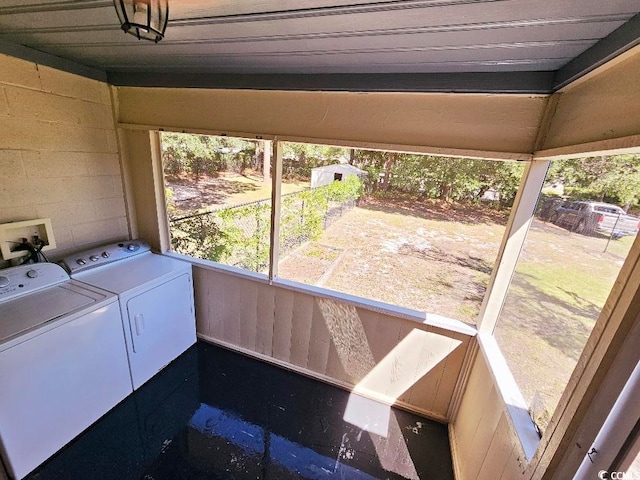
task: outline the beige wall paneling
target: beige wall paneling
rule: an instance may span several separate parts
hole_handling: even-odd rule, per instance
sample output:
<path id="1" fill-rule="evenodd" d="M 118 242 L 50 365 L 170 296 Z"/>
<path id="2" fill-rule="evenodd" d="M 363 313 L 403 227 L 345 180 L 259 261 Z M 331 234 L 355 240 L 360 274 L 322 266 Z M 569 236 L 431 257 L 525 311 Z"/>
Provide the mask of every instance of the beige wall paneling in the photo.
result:
<path id="1" fill-rule="evenodd" d="M 119 240 L 129 235 L 112 106 L 108 85 L 103 83 L 0 54 L 0 178 L 0 223 L 38 218 L 50 218 L 58 247 L 47 254 L 50 258 L 56 260 L 71 252 L 104 242 Z"/>
<path id="2" fill-rule="evenodd" d="M 276 305 L 275 307 L 276 295 L 276 291 L 268 285 L 264 283 L 260 283 L 256 282 L 257 294 L 257 334 L 255 351 L 261 354 L 271 356 L 273 355 L 275 317 Z"/>
<path id="3" fill-rule="evenodd" d="M 275 289 L 273 343 L 273 357 L 284 362 L 288 362 L 291 358 L 293 329 L 293 314 L 295 293 L 293 291 L 281 289 Z"/>
<path id="4" fill-rule="evenodd" d="M 258 295 L 257 282 L 245 282 L 242 286 L 242 290 L 238 292 L 241 295 L 238 324 L 240 328 L 240 340 L 239 345 L 242 347 L 252 351 L 256 351 L 256 347 L 258 330 Z"/>
<path id="5" fill-rule="evenodd" d="M 215 268 L 200 266 L 196 263 L 194 276 L 199 333 L 202 338 L 339 386 L 390 404 L 394 402 L 403 407 L 446 422 L 448 409 L 470 342 L 470 336 L 354 306 L 336 299 L 326 298 L 277 285 L 269 285 L 266 280 L 243 278 L 241 274 L 224 272 Z"/>
<path id="6" fill-rule="evenodd" d="M 164 196 L 164 184 L 162 179 L 161 162 L 159 156 L 159 143 L 157 133 L 139 130 L 121 130 L 121 136 L 123 143 L 122 154 L 127 156 L 123 160 L 126 164 L 126 169 L 130 176 L 133 201 L 135 208 L 136 229 L 140 238 L 144 239 L 157 251 L 165 251 L 168 246 L 168 233 L 166 211 Z"/>
<path id="7" fill-rule="evenodd" d="M 571 158 L 576 158 L 590 156 L 594 157 L 606 155 L 614 155 L 636 153 L 640 150 L 640 135 L 632 135 L 630 136 L 607 140 L 597 141 L 565 147 L 561 147 L 537 151 L 533 157 L 538 160 L 557 160 Z"/>
<path id="8" fill-rule="evenodd" d="M 464 335 L 457 333 L 452 336 L 453 339 L 461 342 L 444 360 L 442 366 L 442 374 L 436 387 L 435 394 L 431 399 L 427 398 L 430 394 L 430 390 L 416 385 L 412 394 L 411 402 L 414 403 L 427 405 L 430 400 L 429 410 L 443 412 L 447 411 L 445 417 L 450 421 L 455 411 L 453 407 L 456 391 L 462 379 L 462 374 L 464 370 L 467 356 L 471 354 L 471 342 Z M 450 368 L 456 369 L 460 369 L 460 375 L 450 375 Z"/>
<path id="9" fill-rule="evenodd" d="M 459 374 L 448 375 L 447 362 L 456 365 L 459 371 L 467 345 L 462 339 L 458 339 L 456 334 L 444 336 L 432 329 L 419 330 L 410 325 L 406 325 L 404 329 L 407 333 L 405 339 L 411 336 L 415 337 L 415 342 L 401 341 L 399 345 L 407 345 L 406 350 L 415 354 L 415 358 L 402 358 L 401 367 L 406 362 L 408 378 L 405 383 L 411 385 L 397 398 L 405 403 L 422 405 L 426 410 L 434 412 L 443 412 L 439 420 L 446 421 L 446 416 L 454 387 Z M 453 381 L 444 382 L 445 377 L 451 376 Z M 436 404 L 435 400 L 439 397 L 440 402 Z M 399 391 L 404 390 L 401 385 Z M 395 391 L 392 396 L 398 395 Z"/>
<path id="10" fill-rule="evenodd" d="M 502 411 L 497 426 L 489 444 L 486 454 L 482 460 L 482 464 L 476 478 L 478 480 L 494 480 L 501 479 L 511 459 L 511 466 L 518 465 L 516 460 L 510 458 L 514 451 L 516 443 L 512 429 L 509 424 L 509 420 L 505 412 Z"/>
<path id="11" fill-rule="evenodd" d="M 123 124 L 148 125 L 170 129 L 199 129 L 260 134 L 281 136 L 281 140 L 295 137 L 311 139 L 329 139 L 341 143 L 348 142 L 441 148 L 453 154 L 457 151 L 462 155 L 484 152 L 532 154 L 539 123 L 546 104 L 546 96 L 526 95 L 384 93 L 316 92 L 185 89 L 118 87 L 121 102 L 119 122 Z"/>
<path id="12" fill-rule="evenodd" d="M 450 429 L 455 468 L 459 480 L 499 479 L 514 480 L 523 476 L 524 466 L 524 454 L 500 391 L 484 355 L 480 352 L 476 357 L 456 419 Z"/>
<path id="13" fill-rule="evenodd" d="M 297 366 L 304 368 L 308 367 L 309 354 L 314 306 L 314 297 L 300 292 L 295 292 L 294 297 L 292 325 L 290 363 Z"/>
<path id="14" fill-rule="evenodd" d="M 318 301 L 314 301 L 311 319 L 311 330 L 308 359 L 308 369 L 322 374 L 326 374 L 327 367 L 332 336 L 326 323 L 323 319 L 323 315 Z"/>
<path id="15" fill-rule="evenodd" d="M 452 428 L 451 442 L 455 444 L 454 449 L 457 453 L 455 460 L 461 476 L 458 480 L 470 480 L 474 477 L 464 476 L 468 469 L 467 465 L 472 461 L 476 452 L 473 449 L 473 439 L 482 417 L 482 413 L 487 409 L 500 410 L 500 405 L 487 405 L 487 400 L 493 390 L 495 390 L 490 373 L 482 355 L 477 355 L 470 374 L 461 404 Z"/>
<path id="16" fill-rule="evenodd" d="M 329 342 L 329 349 L 327 363 L 325 370 L 327 377 L 332 378 L 345 385 L 351 385 L 350 376 L 347 372 L 349 353 L 349 349 L 348 347 L 350 343 L 345 337 L 338 336 L 336 339 Z"/>
<path id="17" fill-rule="evenodd" d="M 211 327 L 215 322 L 213 316 L 215 306 L 211 304 L 208 300 L 211 290 L 215 288 L 215 279 L 209 279 L 209 270 L 198 268 L 192 268 L 193 276 L 194 296 L 196 323 L 196 331 L 204 335 L 216 337 L 220 336 L 219 332 L 211 333 Z"/>
<path id="18" fill-rule="evenodd" d="M 524 470 L 521 464 L 521 454 L 519 449 L 516 444 L 511 452 L 506 463 L 505 470 L 499 480 L 517 480 L 527 478 L 529 478 L 528 474 L 522 470 Z"/>
<path id="19" fill-rule="evenodd" d="M 224 279 L 224 282 L 218 282 L 220 289 L 212 298 L 221 298 L 217 295 L 224 294 L 224 299 L 221 307 L 221 319 L 223 335 L 222 339 L 230 344 L 242 347 L 241 342 L 241 320 L 240 316 L 243 303 L 246 303 L 243 297 L 243 293 L 246 287 L 251 283 L 237 277 L 231 276 Z"/>
<path id="20" fill-rule="evenodd" d="M 569 86 L 562 90 L 560 99 L 543 149 L 547 150 L 576 145 L 588 144 L 592 142 L 613 141 L 609 145 L 609 149 L 620 148 L 615 145 L 615 140 L 640 134 L 640 50 L 636 48 L 633 54 L 583 81 Z"/>

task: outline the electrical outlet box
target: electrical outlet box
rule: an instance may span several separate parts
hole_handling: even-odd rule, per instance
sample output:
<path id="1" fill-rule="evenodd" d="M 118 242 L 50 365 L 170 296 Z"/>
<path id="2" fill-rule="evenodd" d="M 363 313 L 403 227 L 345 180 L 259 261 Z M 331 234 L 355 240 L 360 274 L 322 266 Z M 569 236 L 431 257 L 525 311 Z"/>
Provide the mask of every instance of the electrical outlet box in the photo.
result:
<path id="1" fill-rule="evenodd" d="M 33 244 L 35 236 L 44 241 L 45 245 L 41 251 L 54 250 L 56 246 L 50 219 L 47 218 L 43 219 L 38 219 L 0 224 L 0 252 L 4 260 L 8 260 L 28 255 L 28 251 L 15 249 L 23 242 L 24 239 Z"/>

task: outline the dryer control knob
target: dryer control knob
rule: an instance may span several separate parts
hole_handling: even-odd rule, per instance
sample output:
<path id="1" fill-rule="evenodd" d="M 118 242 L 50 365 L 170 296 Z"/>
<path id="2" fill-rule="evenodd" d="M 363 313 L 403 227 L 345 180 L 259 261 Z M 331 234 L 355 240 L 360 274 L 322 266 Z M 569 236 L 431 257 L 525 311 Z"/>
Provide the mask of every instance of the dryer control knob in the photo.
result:
<path id="1" fill-rule="evenodd" d="M 85 265 L 86 263 L 87 262 L 83 259 L 78 259 L 77 262 L 77 264 L 81 265 Z"/>
<path id="2" fill-rule="evenodd" d="M 105 252 L 102 252 L 101 256 L 104 258 L 108 258 L 110 255 L 107 251 L 103 251 Z"/>
<path id="3" fill-rule="evenodd" d="M 8 277 L 4 276 L 0 276 L 0 288 L 8 286 L 10 284 L 10 280 Z"/>
<path id="4" fill-rule="evenodd" d="M 100 260 L 98 259 L 100 258 L 96 255 L 92 255 L 88 258 L 93 262 Z"/>
<path id="5" fill-rule="evenodd" d="M 139 245 L 137 244 L 128 244 L 126 248 L 128 248 L 126 249 L 133 252 L 139 249 Z"/>
<path id="6" fill-rule="evenodd" d="M 37 278 L 39 274 L 38 273 L 36 270 L 28 270 L 26 276 L 27 274 L 27 277 L 32 279 Z"/>

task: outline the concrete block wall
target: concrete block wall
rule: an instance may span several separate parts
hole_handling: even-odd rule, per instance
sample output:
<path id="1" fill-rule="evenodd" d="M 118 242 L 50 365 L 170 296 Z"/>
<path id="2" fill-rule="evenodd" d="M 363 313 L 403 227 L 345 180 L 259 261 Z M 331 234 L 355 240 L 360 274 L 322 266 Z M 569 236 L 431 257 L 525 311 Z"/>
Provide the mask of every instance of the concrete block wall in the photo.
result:
<path id="1" fill-rule="evenodd" d="M 50 218 L 58 248 L 49 252 L 51 258 L 56 259 L 70 252 L 104 242 L 118 240 L 129 236 L 120 163 L 109 88 L 107 84 L 0 54 L 0 223 L 38 218 Z"/>

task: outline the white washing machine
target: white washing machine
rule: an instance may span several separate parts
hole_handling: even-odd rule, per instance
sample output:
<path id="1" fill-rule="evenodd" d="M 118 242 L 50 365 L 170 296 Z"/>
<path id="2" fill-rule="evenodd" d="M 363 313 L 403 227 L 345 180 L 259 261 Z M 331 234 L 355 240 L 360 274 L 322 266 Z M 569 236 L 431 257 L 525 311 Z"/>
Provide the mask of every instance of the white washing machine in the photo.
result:
<path id="1" fill-rule="evenodd" d="M 139 240 L 109 244 L 75 254 L 64 259 L 63 263 L 74 279 L 118 295 L 126 340 L 133 390 L 138 388 L 196 342 L 196 332 L 191 264 L 151 252 L 148 243 Z"/>
<path id="2" fill-rule="evenodd" d="M 72 281 L 67 273 L 57 264 L 39 263 L 0 270 L 0 448 L 4 463 L 13 479 L 21 479 L 79 434 L 132 392 L 124 335 L 116 295 Z"/>

